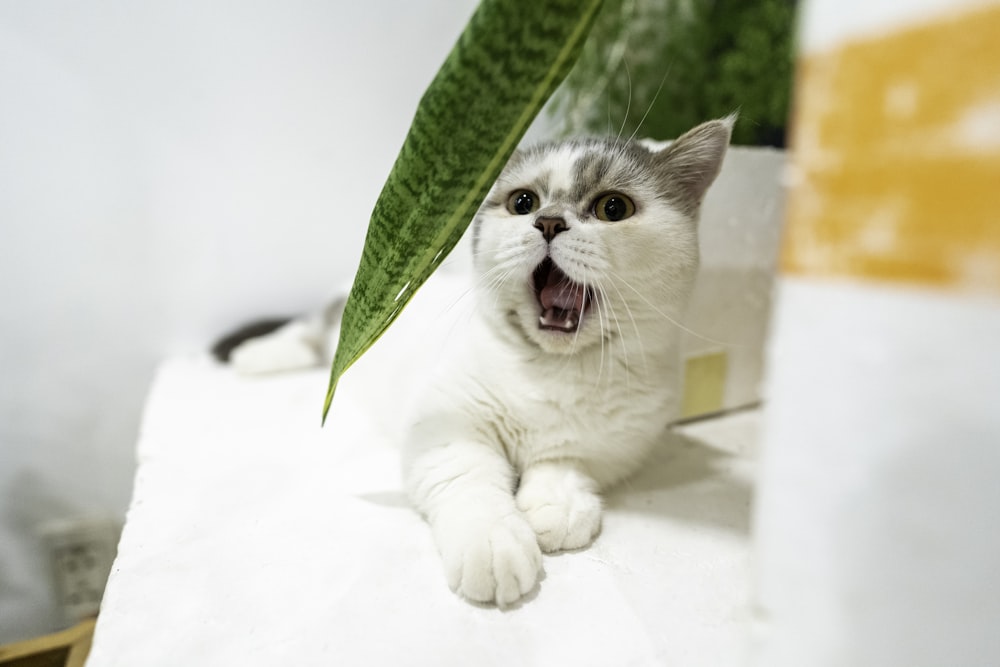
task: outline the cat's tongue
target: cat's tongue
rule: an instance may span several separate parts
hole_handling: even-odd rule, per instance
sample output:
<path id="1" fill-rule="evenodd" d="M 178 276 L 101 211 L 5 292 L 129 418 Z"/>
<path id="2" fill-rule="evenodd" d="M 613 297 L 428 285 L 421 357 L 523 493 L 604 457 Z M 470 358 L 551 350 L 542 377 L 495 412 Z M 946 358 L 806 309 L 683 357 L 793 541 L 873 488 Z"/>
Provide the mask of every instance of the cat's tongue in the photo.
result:
<path id="1" fill-rule="evenodd" d="M 581 315 L 586 305 L 586 291 L 584 287 L 572 281 L 557 267 L 553 264 L 545 283 L 538 292 L 538 297 L 542 310 L 539 322 L 540 326 L 568 331 L 575 331 L 579 324 Z"/>

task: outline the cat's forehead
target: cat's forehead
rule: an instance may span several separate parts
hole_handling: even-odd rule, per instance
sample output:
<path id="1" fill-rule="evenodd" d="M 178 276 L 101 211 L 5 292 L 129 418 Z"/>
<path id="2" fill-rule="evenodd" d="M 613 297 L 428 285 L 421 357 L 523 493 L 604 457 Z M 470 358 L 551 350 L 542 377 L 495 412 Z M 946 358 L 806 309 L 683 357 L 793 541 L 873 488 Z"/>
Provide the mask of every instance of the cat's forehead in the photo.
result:
<path id="1" fill-rule="evenodd" d="M 591 139 L 545 144 L 517 153 L 502 174 L 499 182 L 509 187 L 531 187 L 541 190 L 541 194 L 551 196 L 559 194 L 582 194 L 596 187 L 623 186 L 630 184 L 639 185 L 650 176 L 650 152 L 645 148 L 632 142 L 619 144 L 609 140 Z"/>
<path id="2" fill-rule="evenodd" d="M 543 186 L 548 190 L 566 190 L 573 186 L 576 165 L 589 151 L 573 141 L 553 144 L 544 144 L 518 154 L 508 167 L 504 174 L 505 180 L 515 183 L 522 183 Z"/>

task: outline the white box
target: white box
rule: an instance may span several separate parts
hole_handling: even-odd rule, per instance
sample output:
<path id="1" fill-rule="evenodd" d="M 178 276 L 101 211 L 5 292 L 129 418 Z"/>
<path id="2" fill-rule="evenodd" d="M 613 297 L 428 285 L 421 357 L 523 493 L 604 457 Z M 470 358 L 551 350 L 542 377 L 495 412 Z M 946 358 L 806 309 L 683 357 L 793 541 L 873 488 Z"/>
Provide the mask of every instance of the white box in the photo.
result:
<path id="1" fill-rule="evenodd" d="M 771 148 L 735 146 L 729 149 L 718 179 L 709 190 L 703 205 L 700 227 L 701 247 L 701 269 L 684 325 L 687 329 L 682 344 L 686 367 L 682 419 L 752 405 L 762 400 L 763 353 L 771 308 L 772 293 L 784 212 L 785 194 L 781 179 L 787 159 L 784 151 Z"/>

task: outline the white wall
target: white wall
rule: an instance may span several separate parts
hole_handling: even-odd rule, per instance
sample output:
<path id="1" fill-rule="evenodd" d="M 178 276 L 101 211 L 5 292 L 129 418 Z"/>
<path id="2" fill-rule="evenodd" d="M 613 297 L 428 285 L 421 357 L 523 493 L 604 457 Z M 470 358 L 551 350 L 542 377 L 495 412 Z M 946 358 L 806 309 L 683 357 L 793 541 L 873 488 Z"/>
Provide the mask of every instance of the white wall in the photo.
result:
<path id="1" fill-rule="evenodd" d="M 0 521 L 0 643 L 48 631 L 59 625 L 36 528 L 43 520 L 95 513 L 122 516 L 130 497 L 134 442 L 143 398 L 157 360 L 170 352 L 202 350 L 216 335 L 251 316 L 291 312 L 316 306 L 353 274 L 372 205 L 407 130 L 415 105 L 476 4 L 474 0 L 302 0 L 284 1 L 188 0 L 165 2 L 33 0 L 0 4 Z"/>

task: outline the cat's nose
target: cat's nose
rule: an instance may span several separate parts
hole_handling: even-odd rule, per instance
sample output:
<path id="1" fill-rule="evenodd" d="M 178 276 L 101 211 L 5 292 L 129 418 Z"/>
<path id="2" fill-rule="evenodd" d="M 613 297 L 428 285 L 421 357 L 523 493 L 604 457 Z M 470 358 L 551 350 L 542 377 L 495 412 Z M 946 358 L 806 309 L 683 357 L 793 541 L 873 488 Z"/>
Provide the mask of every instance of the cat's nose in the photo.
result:
<path id="1" fill-rule="evenodd" d="M 559 233 L 567 230 L 568 227 L 564 219 L 560 217 L 539 217 L 534 224 L 535 228 L 542 232 L 545 239 L 549 242 Z"/>

